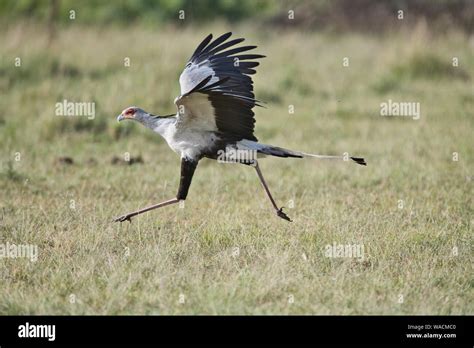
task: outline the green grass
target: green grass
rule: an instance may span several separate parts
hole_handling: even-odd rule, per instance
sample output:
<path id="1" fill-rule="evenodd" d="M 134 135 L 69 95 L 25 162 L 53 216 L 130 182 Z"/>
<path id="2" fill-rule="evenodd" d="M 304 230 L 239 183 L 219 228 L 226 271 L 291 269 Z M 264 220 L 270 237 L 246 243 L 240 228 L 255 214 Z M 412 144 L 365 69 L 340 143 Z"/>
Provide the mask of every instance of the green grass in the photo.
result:
<path id="1" fill-rule="evenodd" d="M 0 64 L 0 243 L 35 244 L 40 249 L 37 263 L 22 259 L 1 258 L 0 314 L 358 314 L 473 314 L 473 204 L 474 56 L 467 36 L 456 32 L 434 37 L 422 32 L 402 32 L 380 37 L 347 34 L 339 36 L 304 32 L 267 32 L 248 26 L 226 27 L 218 23 L 209 27 L 153 30 L 136 27 L 103 29 L 70 26 L 62 29 L 56 42 L 47 47 L 47 29 L 26 23 L 8 28 L 0 38 L 2 57 Z M 167 207 L 121 225 L 110 222 L 114 216 L 175 196 L 178 183 L 179 159 L 155 133 L 133 124 L 116 124 L 115 116 L 128 105 L 137 105 L 153 113 L 168 114 L 176 110 L 172 100 L 179 94 L 178 75 L 195 47 L 208 32 L 221 33 L 229 29 L 259 45 L 259 52 L 266 55 L 255 78 L 257 98 L 270 102 L 256 111 L 256 135 L 262 142 L 313 153 L 349 153 L 367 158 L 367 168 L 344 163 L 268 158 L 260 164 L 278 204 L 283 205 L 294 222 L 289 224 L 274 215 L 252 168 L 203 160 L 199 165 L 185 207 Z M 421 120 L 379 116 L 380 104 L 388 100 L 421 102 Z M 96 119 L 55 117 L 56 101 L 96 101 Z M 325 257 L 326 244 L 364 244 L 365 259 Z M 126 154 L 143 157 L 144 163 L 127 166 L 112 165 L 112 158 Z M 73 157 L 73 165 L 60 164 L 58 157 Z M 22 57 L 22 68 L 13 67 L 15 57 Z M 451 67 L 452 56 L 459 57 L 460 67 Z M 350 57 L 350 67 L 342 67 L 342 57 Z M 123 67 L 124 57 L 131 57 L 131 67 Z M 288 114 L 288 105 L 294 105 L 295 114 Z M 459 153 L 459 161 L 452 161 L 453 152 Z"/>

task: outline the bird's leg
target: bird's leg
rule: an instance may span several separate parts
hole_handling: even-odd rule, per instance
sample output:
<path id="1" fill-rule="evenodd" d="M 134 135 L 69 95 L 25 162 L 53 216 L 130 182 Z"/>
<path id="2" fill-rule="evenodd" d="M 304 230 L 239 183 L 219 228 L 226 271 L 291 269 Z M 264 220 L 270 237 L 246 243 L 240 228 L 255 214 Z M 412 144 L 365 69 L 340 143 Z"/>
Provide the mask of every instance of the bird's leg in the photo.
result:
<path id="1" fill-rule="evenodd" d="M 260 169 L 257 161 L 255 159 L 254 164 L 254 166 L 257 172 L 259 178 L 265 190 L 265 191 L 273 206 L 276 211 L 277 215 L 283 219 L 284 219 L 291 222 L 292 220 L 282 211 L 283 207 L 279 208 L 278 207 L 275 202 L 275 201 L 272 196 L 267 185 Z"/>
<path id="2" fill-rule="evenodd" d="M 129 213 L 121 216 L 115 219 L 114 218 L 114 222 L 120 222 L 127 221 L 131 222 L 131 218 L 137 215 L 156 209 L 179 202 L 179 199 L 175 198 L 168 200 L 148 207 Z"/>
<path id="3" fill-rule="evenodd" d="M 142 209 L 126 214 L 114 219 L 114 222 L 120 222 L 127 221 L 131 222 L 131 218 L 137 215 L 156 209 L 169 205 L 177 203 L 182 200 L 185 200 L 191 183 L 192 178 L 198 162 L 196 161 L 183 158 L 181 162 L 181 172 L 180 183 L 178 191 L 177 197 Z"/>

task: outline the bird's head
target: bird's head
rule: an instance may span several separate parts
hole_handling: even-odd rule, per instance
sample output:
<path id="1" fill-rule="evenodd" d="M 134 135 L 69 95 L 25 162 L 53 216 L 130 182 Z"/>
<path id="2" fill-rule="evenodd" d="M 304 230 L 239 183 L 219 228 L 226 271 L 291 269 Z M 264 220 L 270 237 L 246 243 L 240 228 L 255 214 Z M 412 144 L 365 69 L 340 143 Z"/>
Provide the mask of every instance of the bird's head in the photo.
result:
<path id="1" fill-rule="evenodd" d="M 117 118 L 117 121 L 121 121 L 127 119 L 129 119 L 137 121 L 142 122 L 148 117 L 150 117 L 150 115 L 143 110 L 137 107 L 132 106 L 125 109 L 122 112 Z"/>

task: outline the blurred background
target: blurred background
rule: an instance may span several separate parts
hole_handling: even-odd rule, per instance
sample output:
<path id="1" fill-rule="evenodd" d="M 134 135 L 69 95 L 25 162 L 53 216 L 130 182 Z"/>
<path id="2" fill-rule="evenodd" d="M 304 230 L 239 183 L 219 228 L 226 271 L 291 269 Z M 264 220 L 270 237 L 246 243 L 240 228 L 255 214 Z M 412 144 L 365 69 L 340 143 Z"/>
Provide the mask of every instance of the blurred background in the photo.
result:
<path id="1" fill-rule="evenodd" d="M 474 139 L 474 0 L 336 0 L 332 1 L 208 0 L 106 0 L 0 0 L 0 242 L 36 244 L 39 248 L 39 262 L 2 258 L 0 314 L 274 313 L 355 314 L 474 314 L 472 271 Z M 177 112 L 173 100 L 179 93 L 178 77 L 196 46 L 211 32 L 216 37 L 228 31 L 258 47 L 254 52 L 266 55 L 254 76 L 256 98 L 265 102 L 265 108 L 256 108 L 256 135 L 261 142 L 312 153 L 339 154 L 347 152 L 367 159 L 368 167 L 329 162 L 266 159 L 260 164 L 278 204 L 285 206 L 294 223 L 286 224 L 274 216 L 254 173 L 243 166 L 222 165 L 206 160 L 201 161 L 184 208 L 166 209 L 144 215 L 132 224 L 111 224 L 112 217 L 174 196 L 178 184 L 179 159 L 159 136 L 133 122 L 116 123 L 116 116 L 127 106 L 136 105 L 152 113 L 164 115 Z M 365 260 L 324 258 L 325 244 L 364 244 Z M 420 104 L 421 117 L 381 117 L 381 104 L 391 101 Z M 56 104 L 65 101 L 95 103 L 95 117 L 56 115 Z M 178 303 L 179 294 L 186 294 L 186 306 Z M 287 300 L 290 294 L 296 299 L 290 306 Z M 239 257 L 232 256 L 238 246 Z"/>
<path id="2" fill-rule="evenodd" d="M 187 21 L 182 21 L 183 25 L 201 24 L 217 19 L 234 23 L 242 21 L 257 22 L 263 25 L 282 27 L 290 25 L 285 11 L 292 10 L 298 14 L 290 26 L 299 28 L 314 29 L 379 31 L 392 29 L 399 26 L 392 13 L 401 9 L 407 12 L 406 21 L 411 23 L 423 19 L 428 20 L 432 26 L 442 30 L 455 26 L 470 32 L 474 30 L 474 3 L 469 0 L 391 0 L 384 1 L 370 0 L 321 0 L 317 1 L 305 0 L 222 0 L 218 1 L 206 0 L 119 0 L 111 2 L 92 0 L 78 2 L 73 0 L 3 0 L 0 5 L 0 14 L 4 23 L 24 18 L 33 19 L 45 23 L 68 23 L 69 9 L 80 8 L 82 14 L 76 18 L 78 23 L 93 25 L 114 25 L 127 26 L 138 24 L 158 27 L 176 21 L 179 10 L 185 10 Z"/>

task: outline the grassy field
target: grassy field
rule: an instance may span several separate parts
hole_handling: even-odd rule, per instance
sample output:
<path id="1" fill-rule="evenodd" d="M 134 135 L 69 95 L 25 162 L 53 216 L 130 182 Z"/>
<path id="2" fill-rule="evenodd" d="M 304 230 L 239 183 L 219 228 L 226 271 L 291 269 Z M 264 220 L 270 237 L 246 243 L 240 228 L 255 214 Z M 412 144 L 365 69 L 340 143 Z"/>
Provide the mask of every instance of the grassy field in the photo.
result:
<path id="1" fill-rule="evenodd" d="M 473 39 L 459 32 L 432 35 L 423 24 L 409 31 L 378 36 L 263 30 L 246 25 L 231 27 L 221 24 L 198 28 L 152 30 L 138 27 L 100 29 L 74 26 L 61 28 L 57 40 L 48 45 L 46 28 L 24 23 L 4 29 L 1 36 L 0 89 L 0 243 L 38 245 L 39 257 L 36 263 L 24 258 L 1 258 L 0 314 L 474 314 L 473 250 L 474 74 Z M 150 112 L 163 115 L 175 112 L 173 101 L 179 92 L 178 76 L 196 45 L 210 32 L 219 34 L 231 29 L 266 55 L 255 78 L 257 98 L 268 103 L 256 111 L 256 134 L 261 142 L 307 152 L 339 154 L 346 152 L 367 158 L 368 166 L 310 160 L 267 158 L 260 165 L 278 204 L 283 205 L 294 222 L 289 223 L 275 216 L 252 168 L 203 160 L 199 165 L 185 205 L 164 208 L 121 225 L 110 221 L 118 215 L 175 196 L 179 177 L 179 159 L 159 136 L 131 122 L 116 123 L 116 117 L 126 106 L 137 105 Z M 55 104 L 63 100 L 96 102 L 95 118 L 55 116 Z M 380 116 L 380 104 L 389 101 L 420 102 L 421 119 Z M 363 245 L 364 258 L 326 256 L 326 245 Z M 143 159 L 143 163 L 120 165 L 126 153 Z M 21 58 L 21 67 L 14 67 L 15 57 Z M 452 67 L 453 56 L 458 58 L 459 67 Z M 130 67 L 123 66 L 125 57 L 130 57 Z M 67 165 L 62 157 L 70 157 L 74 163 Z M 349 66 L 343 66 L 344 57 L 349 58 Z"/>

